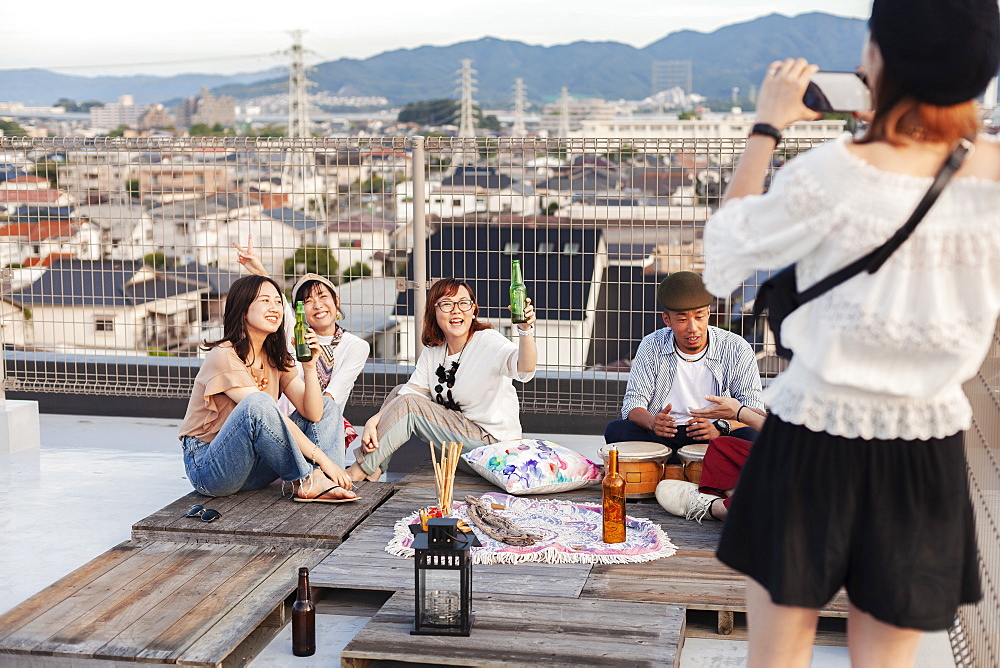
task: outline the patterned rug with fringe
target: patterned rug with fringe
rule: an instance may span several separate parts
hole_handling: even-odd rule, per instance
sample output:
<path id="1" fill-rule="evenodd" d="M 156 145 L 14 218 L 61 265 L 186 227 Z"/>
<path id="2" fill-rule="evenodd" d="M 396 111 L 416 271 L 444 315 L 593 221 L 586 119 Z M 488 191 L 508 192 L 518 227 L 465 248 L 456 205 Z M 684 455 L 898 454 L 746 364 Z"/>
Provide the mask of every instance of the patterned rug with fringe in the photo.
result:
<path id="1" fill-rule="evenodd" d="M 543 536 L 532 545 L 514 546 L 494 540 L 474 527 L 482 546 L 472 548 L 473 564 L 511 564 L 538 562 L 554 564 L 573 563 L 616 564 L 645 562 L 674 555 L 676 548 L 660 526 L 646 519 L 626 517 L 626 542 L 608 545 L 602 541 L 602 517 L 600 505 L 581 504 L 558 500 L 537 500 L 491 492 L 482 495 L 483 502 L 502 505 L 507 509 L 496 511 L 527 531 Z M 411 525 L 420 521 L 416 512 L 397 521 L 394 528 L 394 537 L 385 549 L 391 554 L 404 557 L 413 557 Z M 452 515 L 472 524 L 465 511 L 466 503 L 454 502 Z"/>

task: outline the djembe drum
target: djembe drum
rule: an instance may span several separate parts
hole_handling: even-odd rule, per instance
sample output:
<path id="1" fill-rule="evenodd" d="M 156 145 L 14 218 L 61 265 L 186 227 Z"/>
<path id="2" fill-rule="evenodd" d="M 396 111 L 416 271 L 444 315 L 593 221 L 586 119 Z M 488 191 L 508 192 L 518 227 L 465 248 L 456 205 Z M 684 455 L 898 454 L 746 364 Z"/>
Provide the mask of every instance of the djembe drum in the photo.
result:
<path id="1" fill-rule="evenodd" d="M 613 444 L 619 451 L 618 463 L 619 473 L 626 479 L 626 498 L 630 499 L 651 498 L 655 497 L 655 488 L 663 477 L 665 464 L 671 454 L 671 449 L 653 442 L 630 441 L 604 445 L 599 452 L 606 466 L 608 458 L 608 451 Z"/>

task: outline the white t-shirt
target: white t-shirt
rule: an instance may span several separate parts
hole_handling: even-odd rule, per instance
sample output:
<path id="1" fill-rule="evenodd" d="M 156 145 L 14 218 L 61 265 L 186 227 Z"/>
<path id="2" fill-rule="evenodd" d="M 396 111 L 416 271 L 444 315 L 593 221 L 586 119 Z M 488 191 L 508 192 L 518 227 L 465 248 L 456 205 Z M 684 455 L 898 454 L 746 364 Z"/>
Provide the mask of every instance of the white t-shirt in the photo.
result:
<path id="1" fill-rule="evenodd" d="M 974 177 L 955 177 L 909 238 L 875 274 L 862 273 L 794 311 L 782 324 L 782 340 L 795 354 L 787 369 L 770 383 L 764 397 L 771 411 L 787 422 L 846 438 L 914 440 L 946 437 L 971 426 L 971 408 L 961 385 L 977 371 L 992 342 L 1000 298 L 1000 182 Z M 705 224 L 706 288 L 717 296 L 726 296 L 757 270 L 777 270 L 797 262 L 798 289 L 804 289 L 884 243 L 907 220 L 933 179 L 881 171 L 849 151 L 846 135 L 798 156 L 777 172 L 769 193 L 729 201 Z"/>
<path id="2" fill-rule="evenodd" d="M 677 424 L 687 424 L 692 418 L 690 409 L 703 407 L 706 403 L 705 396 L 719 394 L 717 381 L 705 363 L 703 354 L 699 353 L 693 356 L 686 355 L 677 351 L 678 359 L 674 380 L 667 394 L 667 403 L 672 405 L 670 414 L 675 420 Z"/>
<path id="3" fill-rule="evenodd" d="M 534 372 L 523 373 L 517 372 L 518 346 L 495 330 L 489 329 L 475 332 L 462 352 L 451 395 L 462 409 L 462 415 L 479 426 L 500 442 L 521 438 L 518 397 L 511 380 L 526 382 L 534 378 Z M 438 384 L 436 370 L 445 361 L 447 345 L 424 348 L 417 362 L 416 367 L 408 382 L 401 388 L 400 394 L 420 394 L 433 398 L 436 394 L 433 388 Z M 450 367 L 449 360 L 445 365 L 446 372 Z"/>

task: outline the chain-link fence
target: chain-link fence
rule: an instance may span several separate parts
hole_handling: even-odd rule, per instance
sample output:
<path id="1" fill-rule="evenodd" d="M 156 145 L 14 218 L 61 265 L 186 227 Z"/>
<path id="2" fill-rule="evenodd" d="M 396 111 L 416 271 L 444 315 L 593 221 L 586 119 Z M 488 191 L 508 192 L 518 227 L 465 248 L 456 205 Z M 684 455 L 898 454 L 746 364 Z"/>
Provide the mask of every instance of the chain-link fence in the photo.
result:
<path id="1" fill-rule="evenodd" d="M 409 373 L 417 353 L 424 292 L 435 279 L 455 275 L 473 284 L 484 319 L 506 335 L 512 334 L 507 305 L 511 260 L 520 259 L 538 316 L 539 374 L 520 394 L 526 412 L 613 414 L 618 410 L 630 360 L 641 338 L 661 325 L 654 295 L 657 282 L 669 271 L 702 269 L 702 226 L 717 206 L 743 141 L 698 139 L 472 139 L 414 138 L 298 139 L 194 138 L 0 139 L 0 265 L 3 269 L 2 340 L 6 353 L 6 390 L 174 397 L 186 397 L 199 362 L 201 342 L 221 338 L 223 305 L 230 284 L 242 274 L 234 245 L 251 243 L 267 271 L 287 290 L 302 273 L 313 270 L 338 282 L 347 330 L 369 341 L 373 351 L 350 400 L 355 404 L 379 404 L 389 388 Z M 756 346 L 765 374 L 778 371 L 759 330 L 742 313 L 759 281 L 755 279 L 716 306 L 713 324 L 740 332 Z M 812 140 L 786 141 L 775 162 L 812 145 Z"/>
<path id="2" fill-rule="evenodd" d="M 959 622 L 951 631 L 952 646 L 957 665 L 963 667 L 1000 666 L 1000 328 L 997 329 L 989 353 L 978 374 L 965 385 L 965 391 L 973 405 L 974 415 L 973 426 L 966 435 L 966 450 L 970 489 L 977 527 L 981 576 L 983 588 L 983 600 L 976 605 L 963 607 L 959 614 Z"/>
<path id="3" fill-rule="evenodd" d="M 718 205 L 743 141 L 702 139 L 466 139 L 417 137 L 333 139 L 0 139 L 0 338 L 5 352 L 4 390 L 186 398 L 200 362 L 200 343 L 222 337 L 222 314 L 229 285 L 243 273 L 232 244 L 252 245 L 268 272 L 287 290 L 302 273 L 314 270 L 338 283 L 346 329 L 368 341 L 373 351 L 351 395 L 351 404 L 375 405 L 410 372 L 417 353 L 424 292 L 435 279 L 454 275 L 472 283 L 485 320 L 505 334 L 513 334 L 506 306 L 512 259 L 520 259 L 538 316 L 539 373 L 519 392 L 525 412 L 610 416 L 618 411 L 630 361 L 642 336 L 661 326 L 654 287 L 666 272 L 703 269 L 702 226 Z M 964 665 L 1000 665 L 1000 529 L 998 439 L 1000 432 L 1000 338 L 979 375 L 966 386 L 977 414 L 968 442 L 971 487 L 976 506 L 986 599 L 964 611 L 953 635 L 956 657 Z M 738 332 L 754 345 L 764 375 L 780 371 L 763 331 L 745 313 L 763 276 L 757 276 L 714 306 L 713 324 Z M 774 166 L 818 141 L 789 139 L 775 156 Z"/>

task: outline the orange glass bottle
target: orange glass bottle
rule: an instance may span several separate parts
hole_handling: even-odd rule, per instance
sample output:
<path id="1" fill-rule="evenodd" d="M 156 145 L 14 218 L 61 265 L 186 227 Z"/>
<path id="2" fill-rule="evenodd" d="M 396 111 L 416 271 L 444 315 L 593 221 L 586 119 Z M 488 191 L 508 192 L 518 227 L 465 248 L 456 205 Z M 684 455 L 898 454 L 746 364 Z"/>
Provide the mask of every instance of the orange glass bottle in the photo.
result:
<path id="1" fill-rule="evenodd" d="M 608 457 L 606 473 L 602 483 L 603 505 L 603 542 L 608 543 L 620 543 L 626 540 L 625 510 L 626 492 L 626 485 L 624 477 L 618 472 L 618 449 L 612 446 L 608 452 Z"/>

